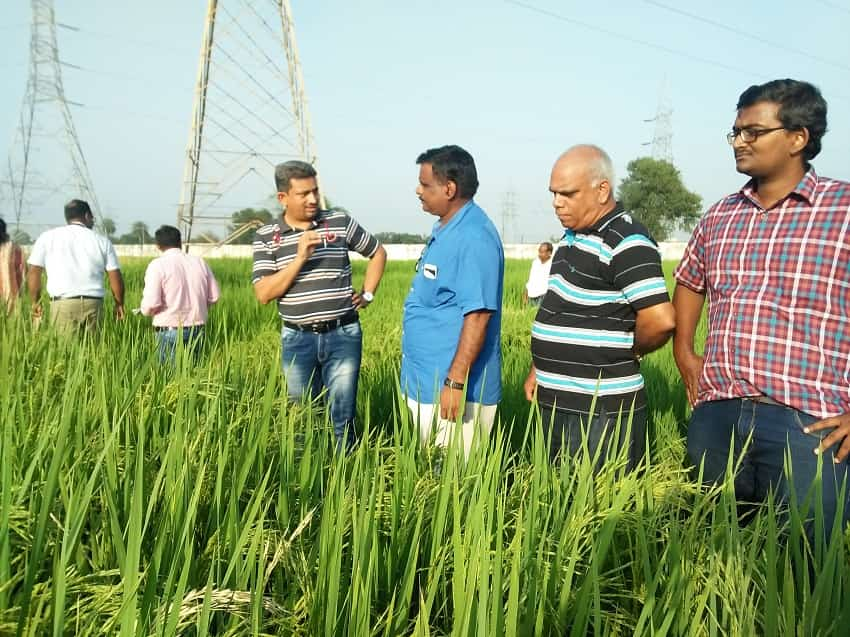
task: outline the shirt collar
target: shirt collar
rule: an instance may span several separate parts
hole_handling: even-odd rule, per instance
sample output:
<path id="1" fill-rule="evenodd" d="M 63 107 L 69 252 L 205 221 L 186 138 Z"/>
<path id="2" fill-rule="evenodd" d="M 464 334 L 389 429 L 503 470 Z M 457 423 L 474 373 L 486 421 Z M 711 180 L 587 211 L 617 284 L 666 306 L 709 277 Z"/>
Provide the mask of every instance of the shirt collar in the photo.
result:
<path id="1" fill-rule="evenodd" d="M 279 221 L 278 226 L 282 232 L 288 233 L 289 232 L 298 232 L 303 230 L 299 228 L 291 226 L 286 222 L 284 214 L 282 214 Z M 309 229 L 314 229 L 318 227 L 320 222 L 323 222 L 326 214 L 325 210 L 319 210 L 315 218 L 311 221 L 311 225 Z"/>
<path id="2" fill-rule="evenodd" d="M 792 191 L 782 199 L 782 201 L 794 195 L 803 200 L 811 206 L 814 201 L 814 194 L 819 182 L 819 179 L 813 167 L 810 164 L 808 169 L 802 178 Z M 760 207 L 755 195 L 757 191 L 755 185 L 755 178 L 748 181 L 739 191 L 740 194 Z"/>
<path id="3" fill-rule="evenodd" d="M 584 233 L 589 233 L 594 232 L 598 233 L 604 230 L 613 220 L 626 213 L 621 203 L 615 201 L 615 205 L 614 209 L 607 213 L 594 224 L 584 231 Z"/>
<path id="4" fill-rule="evenodd" d="M 439 219 L 434 225 L 432 229 L 432 236 L 436 237 L 439 233 L 443 233 L 450 228 L 459 223 L 471 208 L 475 205 L 474 201 L 471 199 L 459 209 L 445 225 L 441 225 Z"/>

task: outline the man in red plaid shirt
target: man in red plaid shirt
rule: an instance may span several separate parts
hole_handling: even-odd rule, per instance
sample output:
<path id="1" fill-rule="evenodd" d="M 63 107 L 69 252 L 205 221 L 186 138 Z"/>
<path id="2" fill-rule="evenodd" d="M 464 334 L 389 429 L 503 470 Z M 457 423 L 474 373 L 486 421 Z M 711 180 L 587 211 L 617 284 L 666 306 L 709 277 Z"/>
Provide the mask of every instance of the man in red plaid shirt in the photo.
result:
<path id="1" fill-rule="evenodd" d="M 790 501 L 792 487 L 800 505 L 820 476 L 827 536 L 838 513 L 845 525 L 850 509 L 844 480 L 850 476 L 850 198 L 850 183 L 819 176 L 809 162 L 819 153 L 827 124 L 827 105 L 817 88 L 808 83 L 785 79 L 749 87 L 739 98 L 735 123 L 727 138 L 734 151 L 737 171 L 752 177 L 742 189 L 710 207 L 697 226 L 676 272 L 675 304 L 677 327 L 673 350 L 693 411 L 688 431 L 688 453 L 693 464 L 703 467 L 703 480 L 715 484 L 725 476 L 730 447 L 741 467 L 734 479 L 737 499 L 748 503 L 764 501 L 771 489 L 783 503 Z M 709 300 L 707 337 L 702 357 L 694 351 L 694 337 L 706 296 Z M 784 478 L 785 451 L 790 453 L 793 488 Z"/>

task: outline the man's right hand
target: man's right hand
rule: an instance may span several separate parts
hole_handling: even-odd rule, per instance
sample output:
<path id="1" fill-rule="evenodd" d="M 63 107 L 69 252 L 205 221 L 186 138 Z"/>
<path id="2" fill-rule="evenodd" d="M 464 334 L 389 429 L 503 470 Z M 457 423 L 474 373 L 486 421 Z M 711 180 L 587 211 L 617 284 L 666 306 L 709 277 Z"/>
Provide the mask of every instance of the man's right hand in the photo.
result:
<path id="1" fill-rule="evenodd" d="M 302 233 L 299 239 L 297 249 L 297 257 L 303 261 L 306 261 L 312 254 L 316 246 L 322 243 L 323 241 L 322 237 L 316 232 L 312 230 L 309 230 Z"/>
<path id="2" fill-rule="evenodd" d="M 695 405 L 698 395 L 698 386 L 704 363 L 704 358 L 696 354 L 692 351 L 684 352 L 678 352 L 674 350 L 674 357 L 684 383 L 689 404 L 693 407 Z"/>
<path id="3" fill-rule="evenodd" d="M 38 302 L 37 302 L 32 305 L 32 317 L 34 321 L 40 321 L 43 317 L 43 309 L 42 305 Z"/>

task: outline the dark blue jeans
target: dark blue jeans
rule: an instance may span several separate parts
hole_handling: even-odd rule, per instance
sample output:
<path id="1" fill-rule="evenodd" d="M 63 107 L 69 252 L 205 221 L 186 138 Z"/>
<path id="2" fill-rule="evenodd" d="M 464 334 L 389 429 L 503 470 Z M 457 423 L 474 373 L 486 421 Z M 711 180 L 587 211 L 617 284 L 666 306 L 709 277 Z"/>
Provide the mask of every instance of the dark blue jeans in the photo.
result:
<path id="1" fill-rule="evenodd" d="M 181 328 L 172 328 L 155 332 L 159 358 L 161 363 L 166 364 L 174 364 L 176 356 L 178 338 L 182 341 L 184 348 L 190 350 L 190 355 L 193 361 L 197 361 L 199 357 L 204 338 L 204 325 L 199 325 Z"/>
<path id="2" fill-rule="evenodd" d="M 362 333 L 360 323 L 357 321 L 324 333 L 302 331 L 283 326 L 281 335 L 282 347 L 282 367 L 286 380 L 288 397 L 295 402 L 305 398 L 314 399 L 319 395 L 323 387 L 327 388 L 330 413 L 338 446 L 347 450 L 351 449 L 356 441 L 354 418 L 356 409 L 356 400 L 362 348 Z"/>
<path id="3" fill-rule="evenodd" d="M 607 457 L 611 457 L 624 448 L 628 448 L 628 469 L 632 470 L 639 464 L 645 453 L 646 419 L 646 409 L 635 410 L 629 427 L 629 409 L 622 414 L 608 413 L 603 407 L 598 407 L 592 417 L 586 414 L 555 409 L 540 405 L 541 420 L 544 436 L 549 440 L 550 460 L 555 462 L 561 454 L 574 458 L 581 452 L 586 439 L 588 452 L 591 459 L 599 450 L 599 455 L 594 465 L 596 472 L 601 468 Z"/>
<path id="4" fill-rule="evenodd" d="M 792 487 L 798 504 L 802 506 L 813 483 L 820 477 L 822 484 L 822 496 L 825 530 L 828 537 L 837 512 L 842 484 L 850 473 L 850 464 L 846 461 L 837 465 L 832 461 L 835 447 L 823 453 L 822 467 L 818 467 L 818 456 L 812 452 L 827 432 L 804 433 L 803 428 L 820 419 L 789 407 L 743 399 L 731 399 L 702 403 L 693 410 L 688 430 L 687 443 L 689 459 L 698 468 L 702 462 L 704 484 L 716 484 L 724 479 L 731 448 L 734 454 L 733 467 L 740 458 L 741 466 L 734 480 L 736 499 L 743 503 L 762 503 L 772 489 L 779 503 L 788 503 Z M 801 511 L 809 521 L 806 534 L 813 540 L 814 503 L 807 511 Z M 847 491 L 844 492 L 842 519 L 846 526 L 850 512 Z M 787 480 L 784 470 L 786 450 L 790 453 L 792 481 Z M 751 435 L 750 445 L 741 459 L 744 444 Z"/>

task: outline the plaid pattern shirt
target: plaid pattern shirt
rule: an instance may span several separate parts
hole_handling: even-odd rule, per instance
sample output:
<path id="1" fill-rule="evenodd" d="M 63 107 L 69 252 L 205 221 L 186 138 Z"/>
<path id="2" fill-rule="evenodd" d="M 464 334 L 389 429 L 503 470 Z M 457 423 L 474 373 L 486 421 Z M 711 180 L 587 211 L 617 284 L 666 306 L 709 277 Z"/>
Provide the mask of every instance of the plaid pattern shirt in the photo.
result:
<path id="1" fill-rule="evenodd" d="M 819 177 L 811 167 L 793 191 L 767 211 L 756 201 L 753 181 L 708 209 L 693 233 L 675 273 L 676 283 L 708 297 L 708 333 L 704 351 L 705 363 L 699 383 L 698 402 L 762 395 L 817 417 L 827 417 L 850 412 L 850 183 Z"/>

